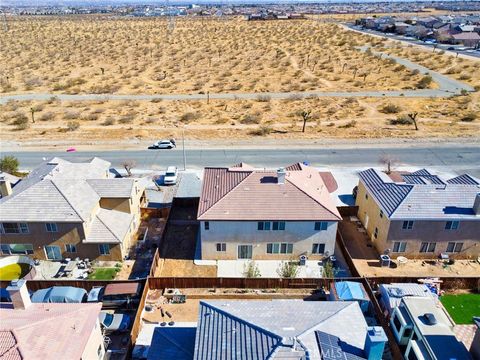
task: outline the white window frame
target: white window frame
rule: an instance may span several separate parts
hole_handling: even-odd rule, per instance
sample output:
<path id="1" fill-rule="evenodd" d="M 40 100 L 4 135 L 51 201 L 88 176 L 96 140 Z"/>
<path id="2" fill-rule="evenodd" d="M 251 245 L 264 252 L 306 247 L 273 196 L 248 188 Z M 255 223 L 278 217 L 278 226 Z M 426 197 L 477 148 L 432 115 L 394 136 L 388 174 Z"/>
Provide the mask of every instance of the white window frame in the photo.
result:
<path id="1" fill-rule="evenodd" d="M 374 238 L 377 239 L 378 237 L 378 231 L 379 233 L 378 228 L 379 227 L 375 227 L 374 232 Z"/>
<path id="2" fill-rule="evenodd" d="M 76 244 L 65 244 L 65 252 L 72 253 L 77 253 L 77 248 Z M 73 249 L 75 251 L 70 251 Z"/>
<path id="3" fill-rule="evenodd" d="M 325 252 L 326 244 L 324 243 L 313 243 L 312 246 L 312 254 L 324 254 Z M 319 250 L 322 245 L 323 245 L 323 250 L 321 253 Z"/>
<path id="4" fill-rule="evenodd" d="M 0 246 L 0 254 L 7 255 L 29 255 L 34 254 L 33 245 L 31 244 L 13 244 L 1 243 Z M 26 247 L 30 246 L 30 249 L 26 249 L 23 253 L 17 252 L 12 252 L 11 250 L 11 246 L 14 245 L 22 245 Z M 8 251 L 4 251 L 3 249 L 5 248 L 8 247 Z"/>
<path id="5" fill-rule="evenodd" d="M 209 221 L 205 221 L 204 224 L 204 230 L 208 231 L 209 229 L 210 231 Z"/>
<path id="6" fill-rule="evenodd" d="M 271 231 L 272 227 L 272 225 L 270 221 L 258 221 L 257 224 L 257 231 Z M 260 228 L 260 223 L 262 223 L 262 229 L 258 229 Z"/>
<path id="7" fill-rule="evenodd" d="M 3 223 L 0 223 L 0 233 L 4 234 L 13 235 L 29 234 L 29 228 L 27 223 L 23 222 L 5 222 Z M 8 224 L 16 224 L 18 231 L 19 232 L 6 232 L 4 226 L 4 223 L 5 223 Z"/>
<path id="8" fill-rule="evenodd" d="M 317 231 L 324 231 L 328 230 L 328 222 L 326 221 L 316 221 L 314 224 L 314 230 Z M 318 225 L 318 230 L 317 227 L 317 223 Z"/>
<path id="9" fill-rule="evenodd" d="M 395 253 L 405 253 L 406 251 L 407 242 L 403 241 L 394 241 L 393 243 L 392 252 Z M 395 251 L 395 244 L 399 243 L 398 247 L 398 251 Z M 403 251 L 402 249 L 403 247 Z"/>
<path id="10" fill-rule="evenodd" d="M 266 254 L 272 255 L 281 254 L 293 254 L 293 243 L 281 242 L 276 242 L 274 243 L 267 243 L 266 246 Z M 271 249 L 270 253 L 269 251 L 269 246 Z"/>
<path id="11" fill-rule="evenodd" d="M 54 233 L 58 232 L 58 227 L 56 223 L 52 222 L 46 222 L 45 225 L 46 231 L 50 233 Z"/>
<path id="12" fill-rule="evenodd" d="M 403 220 L 402 226 L 402 230 L 412 230 L 414 226 L 414 221 L 412 220 L 405 220 L 404 222 Z"/>
<path id="13" fill-rule="evenodd" d="M 274 231 L 284 231 L 285 229 L 285 221 L 272 221 L 271 230 Z M 275 223 L 277 228 L 278 229 L 273 228 L 275 227 Z"/>
<path id="14" fill-rule="evenodd" d="M 421 242 L 421 243 L 419 251 L 421 253 L 434 253 L 436 248 L 436 242 Z M 425 251 L 421 251 L 423 250 L 422 248 L 424 244 L 426 244 L 426 248 Z M 433 250 L 432 248 L 433 245 Z"/>
<path id="15" fill-rule="evenodd" d="M 99 249 L 99 254 L 103 256 L 104 255 L 110 255 L 110 244 L 100 244 L 98 245 Z M 106 252 L 102 251 L 102 249 L 105 250 L 101 247 L 106 246 L 108 247 Z"/>
<path id="16" fill-rule="evenodd" d="M 219 252 L 226 252 L 226 243 L 216 243 L 216 251 Z M 219 249 L 220 247 L 220 251 Z"/>
<path id="17" fill-rule="evenodd" d="M 452 221 L 446 221 L 444 229 L 447 230 L 458 230 L 459 226 L 459 221 L 455 220 L 450 220 Z"/>
<path id="18" fill-rule="evenodd" d="M 447 243 L 447 247 L 446 252 L 449 253 L 453 254 L 456 253 L 460 253 L 463 249 L 464 242 L 460 241 L 458 242 L 454 241 L 456 242 L 449 242 Z M 450 252 L 449 249 L 450 244 L 453 244 L 453 248 Z M 458 249 L 458 247 L 460 244 L 460 249 Z"/>

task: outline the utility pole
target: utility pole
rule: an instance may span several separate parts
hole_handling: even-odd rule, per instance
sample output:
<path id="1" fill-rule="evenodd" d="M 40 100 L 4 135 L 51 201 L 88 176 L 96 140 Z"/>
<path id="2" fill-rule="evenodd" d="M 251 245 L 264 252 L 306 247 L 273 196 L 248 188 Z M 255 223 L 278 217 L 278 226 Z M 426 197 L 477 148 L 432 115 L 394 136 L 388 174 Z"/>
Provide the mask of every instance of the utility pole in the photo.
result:
<path id="1" fill-rule="evenodd" d="M 184 171 L 186 171 L 186 159 L 185 142 L 185 125 L 182 129 L 182 141 L 183 153 L 183 157 Z"/>
<path id="2" fill-rule="evenodd" d="M 9 30 L 7 21 L 6 14 L 4 11 L 0 10 L 1 14 L 2 12 L 3 17 L 3 21 L 4 31 L 7 32 L 9 31 L 7 30 Z"/>

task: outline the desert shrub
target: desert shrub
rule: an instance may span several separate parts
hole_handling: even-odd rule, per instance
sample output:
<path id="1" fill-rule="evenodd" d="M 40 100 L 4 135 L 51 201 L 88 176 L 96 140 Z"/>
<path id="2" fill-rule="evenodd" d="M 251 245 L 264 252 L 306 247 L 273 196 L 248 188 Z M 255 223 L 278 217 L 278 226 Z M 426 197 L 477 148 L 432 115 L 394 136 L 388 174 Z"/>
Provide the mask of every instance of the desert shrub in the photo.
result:
<path id="1" fill-rule="evenodd" d="M 91 114 L 87 114 L 82 118 L 85 120 L 94 121 L 98 120 L 99 116 L 95 113 L 89 113 Z"/>
<path id="2" fill-rule="evenodd" d="M 69 121 L 67 124 L 67 131 L 73 131 L 77 130 L 80 126 L 80 123 L 77 121 Z"/>
<path id="3" fill-rule="evenodd" d="M 392 114 L 399 113 L 401 110 L 401 108 L 395 104 L 389 103 L 379 107 L 378 110 L 379 111 L 386 114 Z"/>
<path id="4" fill-rule="evenodd" d="M 188 112 L 183 114 L 182 114 L 179 120 L 184 123 L 187 123 L 196 120 L 200 118 L 200 114 L 196 112 Z"/>
<path id="5" fill-rule="evenodd" d="M 105 121 L 101 123 L 104 126 L 110 126 L 115 124 L 115 119 L 114 119 L 110 117 L 105 120 Z"/>
<path id="6" fill-rule="evenodd" d="M 338 128 L 350 128 L 355 127 L 357 123 L 356 120 L 351 120 L 351 121 L 343 125 L 338 126 Z"/>
<path id="7" fill-rule="evenodd" d="M 471 79 L 471 75 L 470 75 L 466 73 L 461 73 L 459 77 L 460 80 L 467 80 Z"/>
<path id="8" fill-rule="evenodd" d="M 257 101 L 262 102 L 269 102 L 271 100 L 271 96 L 269 95 L 258 95 L 257 97 Z"/>
<path id="9" fill-rule="evenodd" d="M 473 112 L 468 112 L 460 118 L 460 121 L 465 122 L 471 122 L 475 121 L 477 117 L 477 113 Z"/>
<path id="10" fill-rule="evenodd" d="M 428 88 L 428 87 L 432 82 L 433 80 L 431 76 L 429 75 L 424 75 L 417 83 L 417 88 L 419 89 L 423 89 Z"/>
<path id="11" fill-rule="evenodd" d="M 158 103 L 163 101 L 163 99 L 161 98 L 155 98 L 151 100 L 151 103 Z"/>
<path id="12" fill-rule="evenodd" d="M 80 117 L 80 113 L 76 111 L 68 111 L 64 113 L 64 118 L 68 120 L 77 119 Z"/>
<path id="13" fill-rule="evenodd" d="M 413 124 L 413 122 L 411 118 L 407 115 L 404 114 L 399 116 L 395 119 L 390 119 L 389 122 L 390 125 L 409 125 Z"/>
<path id="14" fill-rule="evenodd" d="M 298 266 L 299 266 L 298 262 L 294 261 L 282 261 L 278 268 L 277 269 L 277 274 L 282 278 L 294 278 L 297 276 L 298 272 Z"/>
<path id="15" fill-rule="evenodd" d="M 55 115 L 54 113 L 49 111 L 49 112 L 42 113 L 39 118 L 40 121 L 49 121 L 54 119 Z"/>
<path id="16" fill-rule="evenodd" d="M 262 125 L 264 126 L 258 126 L 260 127 L 256 129 L 251 131 L 250 134 L 256 136 L 265 136 L 271 133 L 273 130 L 270 126 L 266 125 Z"/>
<path id="17" fill-rule="evenodd" d="M 417 69 L 415 69 L 411 71 L 411 74 L 413 75 L 417 75 L 421 72 Z"/>
<path id="18" fill-rule="evenodd" d="M 14 115 L 14 119 L 11 124 L 15 126 L 15 130 L 24 130 L 28 128 L 29 126 L 29 122 L 28 118 L 25 114 L 21 113 L 17 113 Z"/>
<path id="19" fill-rule="evenodd" d="M 257 264 L 253 261 L 250 261 L 244 265 L 244 276 L 247 278 L 257 278 L 261 277 L 261 274 Z"/>
<path id="20" fill-rule="evenodd" d="M 135 117 L 134 115 L 130 114 L 126 115 L 125 115 L 119 118 L 119 123 L 124 124 L 129 124 L 133 122 Z"/>
<path id="21" fill-rule="evenodd" d="M 259 115 L 253 114 L 245 114 L 240 121 L 241 124 L 246 124 L 244 125 L 253 124 L 259 124 L 261 120 Z"/>
<path id="22" fill-rule="evenodd" d="M 18 159 L 16 157 L 7 155 L 7 156 L 2 157 L 0 161 L 0 171 L 5 172 L 12 174 L 16 173 L 18 171 L 19 163 Z"/>

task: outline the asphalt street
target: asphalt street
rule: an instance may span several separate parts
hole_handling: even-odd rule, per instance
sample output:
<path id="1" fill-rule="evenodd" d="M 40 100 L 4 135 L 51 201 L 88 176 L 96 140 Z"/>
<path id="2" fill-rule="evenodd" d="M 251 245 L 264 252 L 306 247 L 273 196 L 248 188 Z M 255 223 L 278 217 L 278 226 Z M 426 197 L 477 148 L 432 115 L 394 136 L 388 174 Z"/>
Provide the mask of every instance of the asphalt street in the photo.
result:
<path id="1" fill-rule="evenodd" d="M 314 166 L 356 167 L 360 168 L 379 165 L 379 158 L 386 153 L 397 159 L 400 165 L 409 165 L 417 167 L 436 167 L 459 173 L 467 172 L 480 178 L 480 146 L 471 145 L 463 146 L 437 145 L 439 146 L 364 148 L 327 148 L 323 147 L 267 149 L 263 148 L 241 149 L 186 149 L 187 168 L 200 169 L 206 166 L 229 166 L 239 162 L 245 162 L 258 167 L 276 167 L 283 166 L 296 162 L 307 162 Z M 120 167 L 125 160 L 135 160 L 137 169 L 150 169 L 157 170 L 164 169 L 170 165 L 176 165 L 179 169 L 183 169 L 183 153 L 181 148 L 170 150 L 101 151 L 80 151 L 71 153 L 63 152 L 40 151 L 32 152 L 25 151 L 19 152 L 2 152 L 2 155 L 14 155 L 20 160 L 20 169 L 31 170 L 37 166 L 45 159 L 57 156 L 73 160 L 85 160 L 95 156 L 111 161 L 113 167 Z"/>

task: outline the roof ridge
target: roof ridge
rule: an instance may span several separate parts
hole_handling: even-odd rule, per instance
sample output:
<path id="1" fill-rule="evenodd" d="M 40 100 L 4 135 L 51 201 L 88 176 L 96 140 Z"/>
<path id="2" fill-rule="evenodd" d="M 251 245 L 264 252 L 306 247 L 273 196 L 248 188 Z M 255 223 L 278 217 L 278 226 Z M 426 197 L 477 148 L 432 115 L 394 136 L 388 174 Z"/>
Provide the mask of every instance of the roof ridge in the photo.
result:
<path id="1" fill-rule="evenodd" d="M 15 329 L 19 329 L 20 330 L 24 329 L 41 324 L 46 322 L 51 321 L 57 317 L 65 315 L 62 311 L 61 313 L 56 312 L 58 313 L 50 314 L 49 312 L 49 316 L 41 320 L 37 320 L 32 322 L 26 323 L 25 325 L 16 327 Z M 76 308 L 71 311 L 72 313 L 77 312 L 84 309 L 80 309 Z M 46 304 L 41 304 L 39 305 L 43 306 Z M 46 311 L 44 308 L 41 309 Z"/>
<path id="2" fill-rule="evenodd" d="M 320 322 L 310 328 L 306 329 L 305 331 L 298 335 L 296 336 L 299 337 L 300 337 L 312 331 L 316 328 L 324 323 L 328 320 L 337 315 L 341 312 L 350 307 L 350 306 L 354 306 L 354 304 L 358 302 L 354 301 L 346 302 L 348 301 L 341 301 L 342 305 L 348 304 L 340 309 L 334 313 L 330 315 L 324 319 Z"/>
<path id="3" fill-rule="evenodd" d="M 200 214 L 197 214 L 197 218 L 198 218 L 203 215 L 224 198 L 235 189 L 248 178 L 256 171 L 252 170 L 249 170 L 251 171 L 246 170 L 248 171 L 234 171 L 237 173 L 241 172 L 250 173 L 246 176 L 228 191 L 223 194 L 217 201 L 206 209 Z M 228 168 L 218 168 L 221 169 L 226 169 L 227 172 L 229 172 Z M 202 195 L 203 193 L 203 185 L 202 187 Z"/>
<path id="4" fill-rule="evenodd" d="M 59 192 L 65 200 L 69 205 L 82 221 L 86 221 L 74 207 L 72 204 L 65 195 L 59 188 L 55 183 L 53 179 L 48 179 L 46 180 L 41 180 L 44 181 L 50 181 Z"/>
<path id="5" fill-rule="evenodd" d="M 313 200 L 323 208 L 340 220 L 342 219 L 340 215 L 340 217 L 336 214 L 335 214 L 329 209 L 321 203 L 316 199 L 309 194 L 298 186 L 293 182 L 288 179 L 288 177 L 285 177 L 286 180 L 296 188 Z M 317 175 L 321 178 L 323 185 L 326 189 L 326 185 L 321 177 L 319 173 Z M 330 194 L 327 195 L 330 196 Z"/>
<path id="6" fill-rule="evenodd" d="M 118 241 L 122 242 L 122 239 L 119 239 L 118 237 L 108 225 L 98 216 L 100 212 L 100 210 L 108 210 L 106 209 L 100 208 L 95 216 L 105 227 Z"/>
<path id="7" fill-rule="evenodd" d="M 408 192 L 392 211 L 389 216 L 390 217 L 392 217 L 399 208 L 406 200 L 411 194 L 413 189 L 415 188 L 414 184 L 393 184 L 399 186 L 403 185 L 406 186 L 410 186 L 410 188 L 408 191 Z"/>

